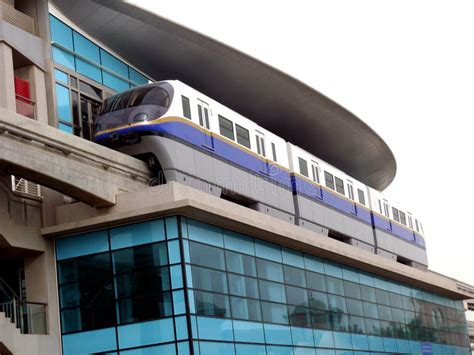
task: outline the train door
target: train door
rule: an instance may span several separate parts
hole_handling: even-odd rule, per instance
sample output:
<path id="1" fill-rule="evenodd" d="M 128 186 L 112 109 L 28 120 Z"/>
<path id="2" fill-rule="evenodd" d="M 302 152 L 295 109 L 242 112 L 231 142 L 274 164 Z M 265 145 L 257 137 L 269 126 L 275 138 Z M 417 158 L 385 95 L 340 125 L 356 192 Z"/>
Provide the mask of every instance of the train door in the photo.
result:
<path id="1" fill-rule="evenodd" d="M 261 164 L 260 171 L 266 174 L 269 174 L 269 170 L 268 163 L 266 159 L 265 142 L 265 137 L 263 133 L 258 131 L 256 131 L 256 142 L 257 152 L 263 159 L 261 159 Z"/>
<path id="2" fill-rule="evenodd" d="M 199 100 L 198 107 L 199 124 L 204 130 L 204 136 L 203 145 L 209 148 L 214 149 L 214 143 L 211 130 L 210 129 L 210 114 L 209 105 L 203 101 Z"/>

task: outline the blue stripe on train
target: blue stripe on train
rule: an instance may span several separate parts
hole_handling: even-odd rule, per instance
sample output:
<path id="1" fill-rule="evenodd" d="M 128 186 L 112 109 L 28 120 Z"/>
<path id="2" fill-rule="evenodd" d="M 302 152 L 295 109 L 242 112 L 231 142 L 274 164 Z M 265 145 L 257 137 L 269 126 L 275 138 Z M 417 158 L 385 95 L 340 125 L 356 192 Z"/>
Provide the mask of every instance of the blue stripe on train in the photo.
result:
<path id="1" fill-rule="evenodd" d="M 160 123 L 128 127 L 111 132 L 102 134 L 95 138 L 97 142 L 105 140 L 116 134 L 124 134 L 147 131 L 152 131 L 176 137 L 218 156 L 246 168 L 251 171 L 292 189 L 294 193 L 300 193 L 337 209 L 361 221 L 398 236 L 425 248 L 424 238 L 419 235 L 372 213 L 368 210 L 315 185 L 295 176 L 291 176 L 288 172 L 273 164 L 266 162 L 251 154 L 220 139 L 215 138 L 186 123 L 175 121 L 169 121 Z"/>
<path id="2" fill-rule="evenodd" d="M 211 154 L 215 155 L 239 165 L 253 172 L 270 179 L 290 189 L 291 189 L 291 184 L 289 172 L 273 164 L 267 162 L 251 154 L 220 139 L 215 138 L 188 124 L 174 121 L 145 125 L 135 126 L 123 128 L 113 132 L 106 133 L 96 137 L 96 141 L 100 142 L 107 139 L 116 134 L 122 135 L 136 132 L 151 131 L 176 137 L 185 141 L 199 148 L 206 150 Z"/>
<path id="3" fill-rule="evenodd" d="M 367 224 L 372 225 L 371 212 L 367 209 L 363 208 L 355 203 L 339 196 L 323 188 L 292 174 L 291 178 L 294 192 L 304 195 L 322 203 L 326 204 L 343 212 Z"/>

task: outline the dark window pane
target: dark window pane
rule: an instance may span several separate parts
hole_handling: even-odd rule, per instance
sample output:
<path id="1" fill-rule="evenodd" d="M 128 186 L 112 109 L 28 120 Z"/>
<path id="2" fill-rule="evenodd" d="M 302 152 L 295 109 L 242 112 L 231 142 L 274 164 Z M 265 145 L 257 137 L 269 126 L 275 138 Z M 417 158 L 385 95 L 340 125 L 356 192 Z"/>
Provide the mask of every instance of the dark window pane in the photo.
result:
<path id="1" fill-rule="evenodd" d="M 306 273 L 307 287 L 316 290 L 322 291 L 326 291 L 326 283 L 325 276 L 321 274 L 309 271 L 306 271 Z"/>
<path id="2" fill-rule="evenodd" d="M 272 141 L 271 146 L 272 150 L 272 154 L 274 162 L 277 162 L 277 157 L 275 144 Z"/>
<path id="3" fill-rule="evenodd" d="M 63 333 L 92 330 L 95 329 L 104 328 L 116 325 L 116 312 L 115 305 L 113 302 L 108 304 L 99 305 L 92 307 L 77 308 L 64 310 L 61 313 L 61 324 Z"/>
<path id="4" fill-rule="evenodd" d="M 314 291 L 309 291 L 309 304 L 310 308 L 322 310 L 329 310 L 329 306 L 327 298 L 327 294 L 325 293 Z"/>
<path id="5" fill-rule="evenodd" d="M 405 323 L 405 315 L 403 310 L 392 308 L 392 319 L 394 322 L 401 323 Z"/>
<path id="6" fill-rule="evenodd" d="M 227 288 L 226 273 L 218 271 L 200 267 L 192 266 L 193 287 L 199 289 L 221 293 L 227 293 Z"/>
<path id="7" fill-rule="evenodd" d="M 79 85 L 80 91 L 86 94 L 99 101 L 102 101 L 102 91 L 99 89 L 93 86 L 82 81 L 79 81 Z"/>
<path id="8" fill-rule="evenodd" d="M 329 311 L 337 313 L 342 313 L 340 312 L 346 313 L 347 311 L 345 299 L 344 297 L 333 295 L 328 295 Z"/>
<path id="9" fill-rule="evenodd" d="M 81 306 L 92 307 L 96 306 L 98 304 L 114 303 L 114 292 L 112 279 L 98 279 L 100 280 L 84 281 L 78 283 L 68 284 L 60 287 L 60 291 L 61 307 Z"/>
<path id="10" fill-rule="evenodd" d="M 325 183 L 327 187 L 333 190 L 335 189 L 334 183 L 334 179 L 332 174 L 331 174 L 326 171 L 325 172 Z"/>
<path id="11" fill-rule="evenodd" d="M 366 317 L 375 318 L 375 319 L 379 318 L 378 316 L 378 312 L 377 305 L 373 303 L 365 302 L 363 302 L 364 314 Z"/>
<path id="12" fill-rule="evenodd" d="M 349 327 L 348 331 L 354 333 L 360 333 L 358 334 L 366 333 L 366 328 L 364 318 L 355 316 L 350 316 L 349 319 Z"/>
<path id="13" fill-rule="evenodd" d="M 231 297 L 231 302 L 232 316 L 233 318 L 242 319 L 253 321 L 261 321 L 262 319 L 261 315 L 260 302 L 256 300 L 247 299 L 243 298 L 235 297 Z"/>
<path id="14" fill-rule="evenodd" d="M 191 263 L 223 270 L 225 269 L 224 254 L 223 250 L 213 247 L 193 242 L 189 242 L 190 255 Z"/>
<path id="15" fill-rule="evenodd" d="M 310 312 L 311 319 L 312 325 L 314 328 L 321 329 L 331 329 L 330 317 L 329 312 L 325 311 L 315 310 L 311 309 Z"/>
<path id="16" fill-rule="evenodd" d="M 152 86 L 146 86 L 148 87 L 139 88 L 135 90 L 132 90 L 133 96 L 127 106 L 132 107 L 140 105 L 155 105 L 163 107 L 169 107 L 171 101 L 169 95 L 167 91 L 160 87 Z M 114 111 L 118 109 L 119 104 L 117 103 L 114 108 Z"/>
<path id="17" fill-rule="evenodd" d="M 257 267 L 258 277 L 274 281 L 283 282 L 283 274 L 282 265 L 271 261 L 259 259 L 257 259 Z"/>
<path id="18" fill-rule="evenodd" d="M 390 321 L 392 321 L 392 316 L 390 307 L 385 306 L 381 305 L 378 305 L 378 309 L 379 317 L 381 320 Z"/>
<path id="19" fill-rule="evenodd" d="M 345 195 L 344 184 L 343 180 L 337 177 L 335 177 L 335 183 L 336 191 L 339 193 Z"/>
<path id="20" fill-rule="evenodd" d="M 406 221 L 406 216 L 404 212 L 400 211 L 399 212 L 400 218 L 400 222 L 405 225 L 407 224 Z"/>
<path id="21" fill-rule="evenodd" d="M 259 281 L 260 299 L 275 302 L 280 302 L 285 303 L 286 301 L 285 289 L 284 285 L 278 283 L 260 280 Z"/>
<path id="22" fill-rule="evenodd" d="M 375 290 L 376 294 L 377 303 L 388 306 L 390 306 L 389 293 L 386 291 L 378 289 Z"/>
<path id="23" fill-rule="evenodd" d="M 227 270 L 236 273 L 243 274 L 251 276 L 257 276 L 255 258 L 250 256 L 230 251 L 225 251 Z"/>
<path id="24" fill-rule="evenodd" d="M 232 140 L 234 140 L 234 136 L 233 123 L 228 119 L 218 114 L 220 133 L 221 135 L 228 138 Z"/>
<path id="25" fill-rule="evenodd" d="M 246 297 L 259 298 L 258 284 L 257 280 L 252 278 L 238 275 L 228 274 L 229 292 L 231 294 Z"/>
<path id="26" fill-rule="evenodd" d="M 299 286 L 304 287 L 306 287 L 305 273 L 304 270 L 297 268 L 285 265 L 284 268 L 285 281 L 287 284 Z"/>
<path id="27" fill-rule="evenodd" d="M 414 302 L 412 298 L 411 297 L 403 296 L 402 295 L 403 304 L 403 308 L 405 308 L 407 310 L 414 312 L 415 310 Z"/>
<path id="28" fill-rule="evenodd" d="M 90 256 L 86 256 L 64 261 L 58 262 L 59 282 L 60 284 L 65 283 L 102 278 L 111 275 L 112 271 L 111 269 L 110 256 L 108 253 L 103 253 Z"/>
<path id="29" fill-rule="evenodd" d="M 231 312 L 230 311 L 229 298 L 228 296 L 210 293 L 204 292 L 194 291 L 195 299 L 196 314 L 201 315 L 205 315 L 221 317 L 230 317 Z"/>
<path id="30" fill-rule="evenodd" d="M 399 213 L 398 209 L 397 209 L 393 207 L 392 208 L 393 219 L 398 222 L 400 221 L 399 214 Z"/>
<path id="31" fill-rule="evenodd" d="M 344 281 L 344 283 L 345 295 L 350 297 L 360 299 L 361 297 L 361 293 L 360 289 L 359 284 L 352 282 L 348 281 Z"/>
<path id="32" fill-rule="evenodd" d="M 381 335 L 381 331 L 379 321 L 375 319 L 371 319 L 367 318 L 365 320 L 367 334 L 374 335 Z"/>
<path id="33" fill-rule="evenodd" d="M 189 119 L 192 119 L 191 115 L 191 111 L 189 98 L 186 97 L 182 95 L 181 98 L 182 98 L 182 102 L 183 116 Z"/>
<path id="34" fill-rule="evenodd" d="M 287 286 L 286 285 L 287 301 L 288 304 L 301 306 L 308 307 L 309 305 L 308 295 L 308 291 L 305 289 L 297 287 Z"/>
<path id="35" fill-rule="evenodd" d="M 167 292 L 159 295 L 123 299 L 118 301 L 118 306 L 120 322 L 121 324 L 133 322 L 138 322 L 171 316 L 173 311 L 172 309 L 171 294 Z"/>
<path id="36" fill-rule="evenodd" d="M 344 295 L 344 291 L 343 280 L 328 276 L 326 276 L 326 282 L 327 292 L 336 294 L 340 295 Z"/>
<path id="37" fill-rule="evenodd" d="M 363 191 L 360 189 L 358 189 L 358 198 L 360 203 L 364 205 L 365 205 L 365 196 L 364 191 Z"/>
<path id="38" fill-rule="evenodd" d="M 166 243 L 157 243 L 159 244 L 136 246 L 138 247 L 129 248 L 117 251 L 112 253 L 115 273 L 129 272 L 141 269 L 154 267 L 168 264 L 168 259 L 167 254 Z"/>
<path id="39" fill-rule="evenodd" d="M 361 292 L 361 296 L 362 300 L 376 303 L 375 290 L 373 287 L 362 285 L 360 285 Z"/>
<path id="40" fill-rule="evenodd" d="M 263 302 L 261 303 L 262 309 L 262 318 L 264 322 L 276 323 L 283 324 L 288 324 L 288 310 L 286 305 L 279 304 L 273 303 Z"/>
<path id="41" fill-rule="evenodd" d="M 235 123 L 237 142 L 240 144 L 250 149 L 251 148 L 250 144 L 250 140 L 249 131 L 243 127 Z"/>
<path id="42" fill-rule="evenodd" d="M 307 308 L 299 306 L 289 306 L 289 311 L 290 325 L 298 327 L 311 327 L 310 310 Z"/>
<path id="43" fill-rule="evenodd" d="M 308 166 L 306 160 L 299 157 L 298 159 L 299 163 L 299 167 L 300 173 L 301 174 L 307 177 L 309 176 L 308 173 Z"/>
<path id="44" fill-rule="evenodd" d="M 398 294 L 392 293 L 390 293 L 389 296 L 390 300 L 390 304 L 392 307 L 403 308 L 403 305 L 402 296 Z"/>
<path id="45" fill-rule="evenodd" d="M 347 315 L 340 312 L 330 312 L 329 315 L 332 329 L 338 331 L 348 331 L 348 327 L 349 325 L 348 320 L 348 316 Z"/>
<path id="46" fill-rule="evenodd" d="M 117 295 L 119 298 L 126 297 L 132 297 L 156 294 L 160 293 L 164 291 L 170 290 L 170 279 L 168 267 L 151 269 L 116 276 Z"/>
<path id="47" fill-rule="evenodd" d="M 362 303 L 361 301 L 347 298 L 346 300 L 347 308 L 348 313 L 353 315 L 360 316 L 364 316 L 363 307 L 362 308 Z"/>

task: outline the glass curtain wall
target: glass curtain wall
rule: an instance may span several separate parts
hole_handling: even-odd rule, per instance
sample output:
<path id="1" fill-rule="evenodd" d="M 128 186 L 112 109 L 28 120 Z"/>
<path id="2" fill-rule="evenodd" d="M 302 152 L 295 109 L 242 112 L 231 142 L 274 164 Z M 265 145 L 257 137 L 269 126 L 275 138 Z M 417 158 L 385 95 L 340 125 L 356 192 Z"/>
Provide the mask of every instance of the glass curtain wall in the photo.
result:
<path id="1" fill-rule="evenodd" d="M 346 266 L 184 217 L 176 216 L 64 238 L 56 241 L 62 336 L 64 354 L 100 353 L 115 354 L 235 354 L 239 355 L 272 354 L 469 354 L 467 330 L 462 301 L 457 301 Z"/>

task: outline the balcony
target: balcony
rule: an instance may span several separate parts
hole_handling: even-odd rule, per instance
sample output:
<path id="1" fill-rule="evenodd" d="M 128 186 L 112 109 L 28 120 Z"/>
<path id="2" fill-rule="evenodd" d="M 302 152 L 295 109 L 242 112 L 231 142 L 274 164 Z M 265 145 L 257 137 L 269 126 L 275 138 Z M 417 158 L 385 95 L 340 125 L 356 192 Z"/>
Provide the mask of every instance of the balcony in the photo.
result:
<path id="1" fill-rule="evenodd" d="M 0 21 L 2 20 L 31 34 L 36 36 L 35 23 L 33 18 L 17 10 L 10 5 L 0 0 Z"/>

